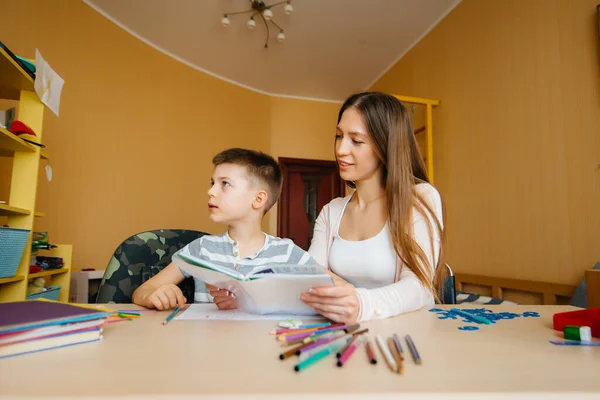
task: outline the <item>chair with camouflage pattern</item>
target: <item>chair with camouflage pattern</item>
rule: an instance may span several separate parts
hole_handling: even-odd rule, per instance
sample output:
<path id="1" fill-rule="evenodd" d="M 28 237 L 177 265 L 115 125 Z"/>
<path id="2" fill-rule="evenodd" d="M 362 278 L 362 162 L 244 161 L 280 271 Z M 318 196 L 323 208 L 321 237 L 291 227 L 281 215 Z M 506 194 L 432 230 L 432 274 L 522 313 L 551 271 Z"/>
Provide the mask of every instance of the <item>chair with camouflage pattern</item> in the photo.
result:
<path id="1" fill-rule="evenodd" d="M 162 230 L 155 230 L 139 233 L 128 238 L 117 247 L 106 269 L 98 291 L 96 303 L 132 303 L 132 295 L 136 288 L 156 274 L 170 263 L 173 255 L 186 245 L 208 233 L 192 230 L 166 229 Z M 194 282 L 192 278 L 187 278 L 178 285 L 189 302 L 194 302 Z"/>

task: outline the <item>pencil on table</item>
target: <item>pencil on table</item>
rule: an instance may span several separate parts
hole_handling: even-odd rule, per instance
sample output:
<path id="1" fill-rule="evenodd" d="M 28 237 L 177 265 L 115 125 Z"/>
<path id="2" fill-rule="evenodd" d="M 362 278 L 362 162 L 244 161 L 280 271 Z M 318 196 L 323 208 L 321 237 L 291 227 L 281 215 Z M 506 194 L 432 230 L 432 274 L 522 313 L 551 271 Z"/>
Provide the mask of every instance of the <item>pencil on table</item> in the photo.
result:
<path id="1" fill-rule="evenodd" d="M 410 351 L 413 359 L 415 363 L 419 365 L 422 364 L 422 361 L 414 343 L 411 338 L 410 335 L 406 335 L 405 339 L 409 348 Z"/>
<path id="2" fill-rule="evenodd" d="M 399 354 L 402 361 L 404 361 L 404 352 L 400 342 L 399 338 L 397 334 L 393 334 L 393 339 L 397 350 Z"/>
<path id="3" fill-rule="evenodd" d="M 397 349 L 393 338 L 389 337 L 387 341 L 388 346 L 391 353 L 397 365 L 397 370 L 398 374 L 402 374 L 403 372 L 403 362 L 401 357 L 400 354 Z"/>
<path id="4" fill-rule="evenodd" d="M 379 334 L 377 334 L 376 337 L 376 341 L 379 348 L 388 366 L 392 372 L 393 372 L 397 373 L 398 369 L 398 367 L 389 350 L 385 344 L 383 340 Z"/>
<path id="5" fill-rule="evenodd" d="M 175 316 L 180 310 L 180 306 L 177 306 L 169 316 L 163 321 L 163 325 L 165 325 L 169 323 Z"/>

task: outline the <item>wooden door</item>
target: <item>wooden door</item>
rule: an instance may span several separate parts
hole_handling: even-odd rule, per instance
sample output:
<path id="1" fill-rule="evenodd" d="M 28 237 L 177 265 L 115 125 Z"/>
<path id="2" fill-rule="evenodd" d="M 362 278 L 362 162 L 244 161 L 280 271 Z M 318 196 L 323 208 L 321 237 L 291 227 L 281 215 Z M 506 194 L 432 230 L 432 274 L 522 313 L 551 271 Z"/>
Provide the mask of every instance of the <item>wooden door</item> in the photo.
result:
<path id="1" fill-rule="evenodd" d="M 279 158 L 284 180 L 281 197 L 278 203 L 278 236 L 284 238 L 290 238 L 300 247 L 307 250 L 310 245 L 315 221 L 323 206 L 334 198 L 344 196 L 344 183 L 339 176 L 337 164 L 335 161 L 316 160 L 289 158 Z"/>

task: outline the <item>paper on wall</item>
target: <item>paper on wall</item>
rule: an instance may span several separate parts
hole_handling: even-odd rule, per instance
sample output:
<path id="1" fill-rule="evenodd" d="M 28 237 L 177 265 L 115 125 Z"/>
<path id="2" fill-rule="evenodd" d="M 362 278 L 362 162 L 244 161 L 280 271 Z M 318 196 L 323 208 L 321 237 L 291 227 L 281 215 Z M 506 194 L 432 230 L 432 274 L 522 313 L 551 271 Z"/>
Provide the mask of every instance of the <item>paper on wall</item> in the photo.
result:
<path id="1" fill-rule="evenodd" d="M 42 57 L 38 49 L 36 49 L 36 76 L 34 84 L 35 90 L 43 104 L 44 104 L 57 116 L 59 115 L 60 99 L 64 81 Z"/>

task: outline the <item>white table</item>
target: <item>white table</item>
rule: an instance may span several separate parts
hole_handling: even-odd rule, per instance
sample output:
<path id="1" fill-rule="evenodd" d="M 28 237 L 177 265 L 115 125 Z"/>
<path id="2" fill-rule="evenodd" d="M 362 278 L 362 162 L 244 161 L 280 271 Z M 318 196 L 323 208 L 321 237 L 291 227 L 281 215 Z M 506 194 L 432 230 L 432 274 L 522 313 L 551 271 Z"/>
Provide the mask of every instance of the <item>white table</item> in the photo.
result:
<path id="1" fill-rule="evenodd" d="M 403 394 L 410 394 L 411 398 L 481 398 L 483 394 L 491 398 L 537 398 L 546 400 L 554 398 L 600 398 L 600 347 L 553 346 L 547 342 L 558 335 L 552 328 L 552 314 L 575 309 L 567 306 L 486 306 L 497 312 L 508 311 L 516 312 L 537 311 L 542 317 L 502 320 L 491 326 L 481 326 L 479 331 L 459 331 L 457 327 L 467 325 L 460 320 L 441 320 L 427 309 L 385 320 L 366 323 L 372 336 L 377 332 L 386 337 L 396 332 L 402 339 L 407 332 L 414 340 L 423 360 L 423 366 L 415 365 L 407 352 L 404 376 L 392 374 L 379 354 L 379 363 L 374 366 L 368 363 L 362 347 L 343 368 L 335 367 L 332 357 L 299 373 L 293 371 L 294 359 L 279 361 L 280 345 L 268 331 L 276 326 L 274 321 L 235 322 L 231 321 L 173 321 L 165 326 L 161 325 L 167 312 L 144 313 L 141 319 L 107 325 L 103 339 L 99 342 L 0 360 L 0 399 L 37 398 L 117 399 L 148 398 L 174 399 L 191 398 L 266 398 L 270 399 L 307 398 L 348 399 L 397 398 Z M 114 308 L 135 308 L 119 305 Z"/>

